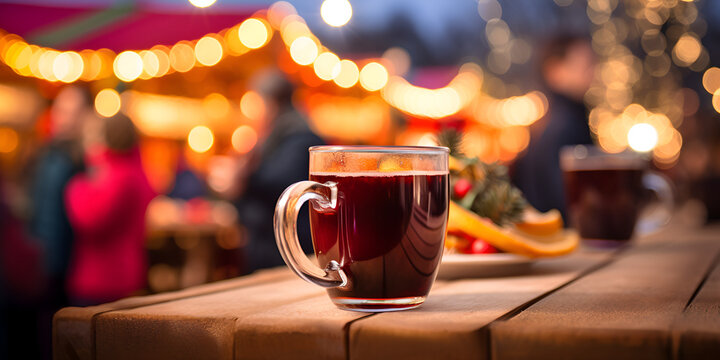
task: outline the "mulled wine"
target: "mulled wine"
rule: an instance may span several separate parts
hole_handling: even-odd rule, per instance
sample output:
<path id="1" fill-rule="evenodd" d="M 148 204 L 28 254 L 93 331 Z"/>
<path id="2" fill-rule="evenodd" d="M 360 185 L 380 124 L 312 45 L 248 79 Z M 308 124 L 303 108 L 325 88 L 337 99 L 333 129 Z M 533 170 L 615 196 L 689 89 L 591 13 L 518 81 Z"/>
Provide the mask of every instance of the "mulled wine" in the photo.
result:
<path id="1" fill-rule="evenodd" d="M 581 236 L 586 239 L 599 239 L 621 241 L 628 240 L 632 237 L 639 214 L 644 204 L 646 191 L 642 183 L 644 169 L 635 168 L 618 169 L 591 169 L 564 171 L 564 178 L 570 223 L 577 228 Z"/>
<path id="2" fill-rule="evenodd" d="M 337 261 L 349 280 L 345 286 L 328 289 L 329 295 L 336 304 L 344 308 L 357 309 L 372 309 L 375 300 L 382 309 L 391 310 L 396 299 L 398 308 L 406 308 L 417 298 L 417 306 L 424 301 L 433 283 L 442 254 L 448 211 L 448 171 L 428 171 L 411 170 L 392 173 L 374 172 L 311 172 L 310 180 L 320 183 L 333 182 L 337 184 L 337 207 L 329 211 L 310 206 L 310 221 L 316 255 L 321 268 L 333 260 Z"/>

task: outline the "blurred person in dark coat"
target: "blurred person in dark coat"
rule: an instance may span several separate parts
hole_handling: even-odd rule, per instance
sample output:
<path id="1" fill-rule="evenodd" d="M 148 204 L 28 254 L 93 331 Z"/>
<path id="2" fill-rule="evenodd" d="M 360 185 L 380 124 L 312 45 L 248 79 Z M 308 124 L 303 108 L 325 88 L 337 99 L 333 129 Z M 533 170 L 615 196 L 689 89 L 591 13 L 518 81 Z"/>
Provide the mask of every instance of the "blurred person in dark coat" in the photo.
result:
<path id="1" fill-rule="evenodd" d="M 591 144 L 592 140 L 588 122 L 587 111 L 583 99 L 594 78 L 595 64 L 595 55 L 588 40 L 582 37 L 562 36 L 554 39 L 545 47 L 541 62 L 541 73 L 548 90 L 549 110 L 544 120 L 534 125 L 535 131 L 539 130 L 539 134 L 533 134 L 525 153 L 519 157 L 512 168 L 513 182 L 522 190 L 530 204 L 541 211 L 559 209 L 565 219 L 565 201 L 562 174 L 559 164 L 559 153 L 562 146 L 578 144 Z"/>
<path id="2" fill-rule="evenodd" d="M 51 140 L 40 153 L 34 173 L 31 188 L 32 213 L 29 222 L 30 234 L 39 242 L 44 254 L 44 262 L 48 280 L 49 292 L 46 298 L 57 308 L 65 306 L 67 302 L 64 285 L 72 244 L 73 235 L 64 206 L 63 194 L 66 186 L 71 177 L 83 168 L 83 154 L 80 136 L 84 120 L 92 115 L 91 110 L 92 97 L 87 89 L 79 86 L 66 86 L 57 94 L 50 111 L 51 133 Z"/>
<path id="3" fill-rule="evenodd" d="M 292 102 L 293 86 L 280 72 L 265 72 L 256 78 L 254 88 L 264 99 L 267 123 L 264 127 L 266 133 L 259 132 L 260 140 L 245 168 L 246 176 L 242 181 L 242 194 L 237 202 L 240 220 L 247 230 L 248 244 L 246 251 L 248 271 L 252 271 L 257 269 L 282 265 L 284 264 L 275 242 L 273 223 L 274 210 L 277 200 L 286 187 L 296 182 L 309 179 L 309 147 L 324 144 L 323 140 L 310 129 L 303 115 L 296 110 Z M 298 221 L 298 235 L 305 252 L 312 252 L 308 211 L 301 211 Z"/>
<path id="4" fill-rule="evenodd" d="M 104 121 L 104 148 L 88 152 L 88 171 L 74 176 L 68 184 L 65 194 L 68 217 L 75 235 L 75 239 L 68 276 L 67 289 L 73 303 L 77 305 L 88 305 L 108 302 L 132 295 L 145 287 L 147 264 L 144 244 L 146 231 L 145 214 L 149 203 L 155 195 L 143 170 L 137 140 L 136 130 L 130 119 L 120 113 Z"/>

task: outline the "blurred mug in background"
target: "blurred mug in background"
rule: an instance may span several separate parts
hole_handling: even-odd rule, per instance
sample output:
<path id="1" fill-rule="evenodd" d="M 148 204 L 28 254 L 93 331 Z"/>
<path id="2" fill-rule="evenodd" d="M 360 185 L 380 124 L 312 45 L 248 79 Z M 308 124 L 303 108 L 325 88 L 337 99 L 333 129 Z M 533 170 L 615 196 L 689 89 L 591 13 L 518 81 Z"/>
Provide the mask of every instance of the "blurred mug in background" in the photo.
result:
<path id="1" fill-rule="evenodd" d="M 577 145 L 562 148 L 560 156 L 560 163 L 563 170 L 569 222 L 578 230 L 582 238 L 592 245 L 605 246 L 619 246 L 632 238 L 634 233 L 648 233 L 656 230 L 668 222 L 672 214 L 674 204 L 672 187 L 664 177 L 657 173 L 649 170 L 649 163 L 647 158 L 641 154 L 629 152 L 614 154 L 607 153 L 594 146 Z M 650 192 L 654 192 L 659 201 L 650 201 Z M 642 211 L 647 208 L 652 210 L 646 212 Z"/>

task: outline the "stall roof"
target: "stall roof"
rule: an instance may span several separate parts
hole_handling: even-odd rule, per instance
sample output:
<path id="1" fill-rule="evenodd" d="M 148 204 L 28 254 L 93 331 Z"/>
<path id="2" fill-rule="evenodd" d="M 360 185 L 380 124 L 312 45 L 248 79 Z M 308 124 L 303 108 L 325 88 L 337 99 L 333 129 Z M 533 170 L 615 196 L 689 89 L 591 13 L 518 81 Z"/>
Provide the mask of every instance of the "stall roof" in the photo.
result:
<path id="1" fill-rule="evenodd" d="M 0 3 L 0 29 L 20 35 L 30 42 L 63 50 L 74 50 L 108 48 L 117 52 L 124 50 L 149 48 L 158 44 L 171 45 L 181 40 L 191 40 L 199 38 L 209 33 L 217 32 L 234 25 L 247 18 L 262 7 L 256 3 L 241 7 L 235 7 L 222 12 L 207 12 L 200 9 L 192 9 L 181 11 L 171 7 L 166 9 L 140 4 L 120 4 L 107 7 L 88 6 L 55 6 Z"/>

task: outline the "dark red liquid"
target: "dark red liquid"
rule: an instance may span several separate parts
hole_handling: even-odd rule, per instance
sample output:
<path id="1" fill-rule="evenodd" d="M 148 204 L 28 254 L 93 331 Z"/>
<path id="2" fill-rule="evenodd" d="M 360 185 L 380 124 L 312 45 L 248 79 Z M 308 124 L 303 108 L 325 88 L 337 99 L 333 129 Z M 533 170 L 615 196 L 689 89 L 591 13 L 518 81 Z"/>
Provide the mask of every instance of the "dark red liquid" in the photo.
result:
<path id="1" fill-rule="evenodd" d="M 387 299 L 426 296 L 432 286 L 442 253 L 448 212 L 448 174 L 392 175 L 324 175 L 310 174 L 310 180 L 322 183 L 332 181 L 337 183 L 338 193 L 338 208 L 332 212 L 319 212 L 310 206 L 310 220 L 315 251 L 322 268 L 332 260 L 337 261 L 348 276 L 349 282 L 347 287 L 328 289 L 331 298 Z"/>
<path id="2" fill-rule="evenodd" d="M 587 170 L 565 171 L 564 176 L 569 215 L 571 224 L 577 229 L 582 237 L 588 239 L 621 240 L 631 239 L 639 212 L 643 204 L 645 192 L 642 183 L 643 169 L 604 169 L 602 170 Z"/>

